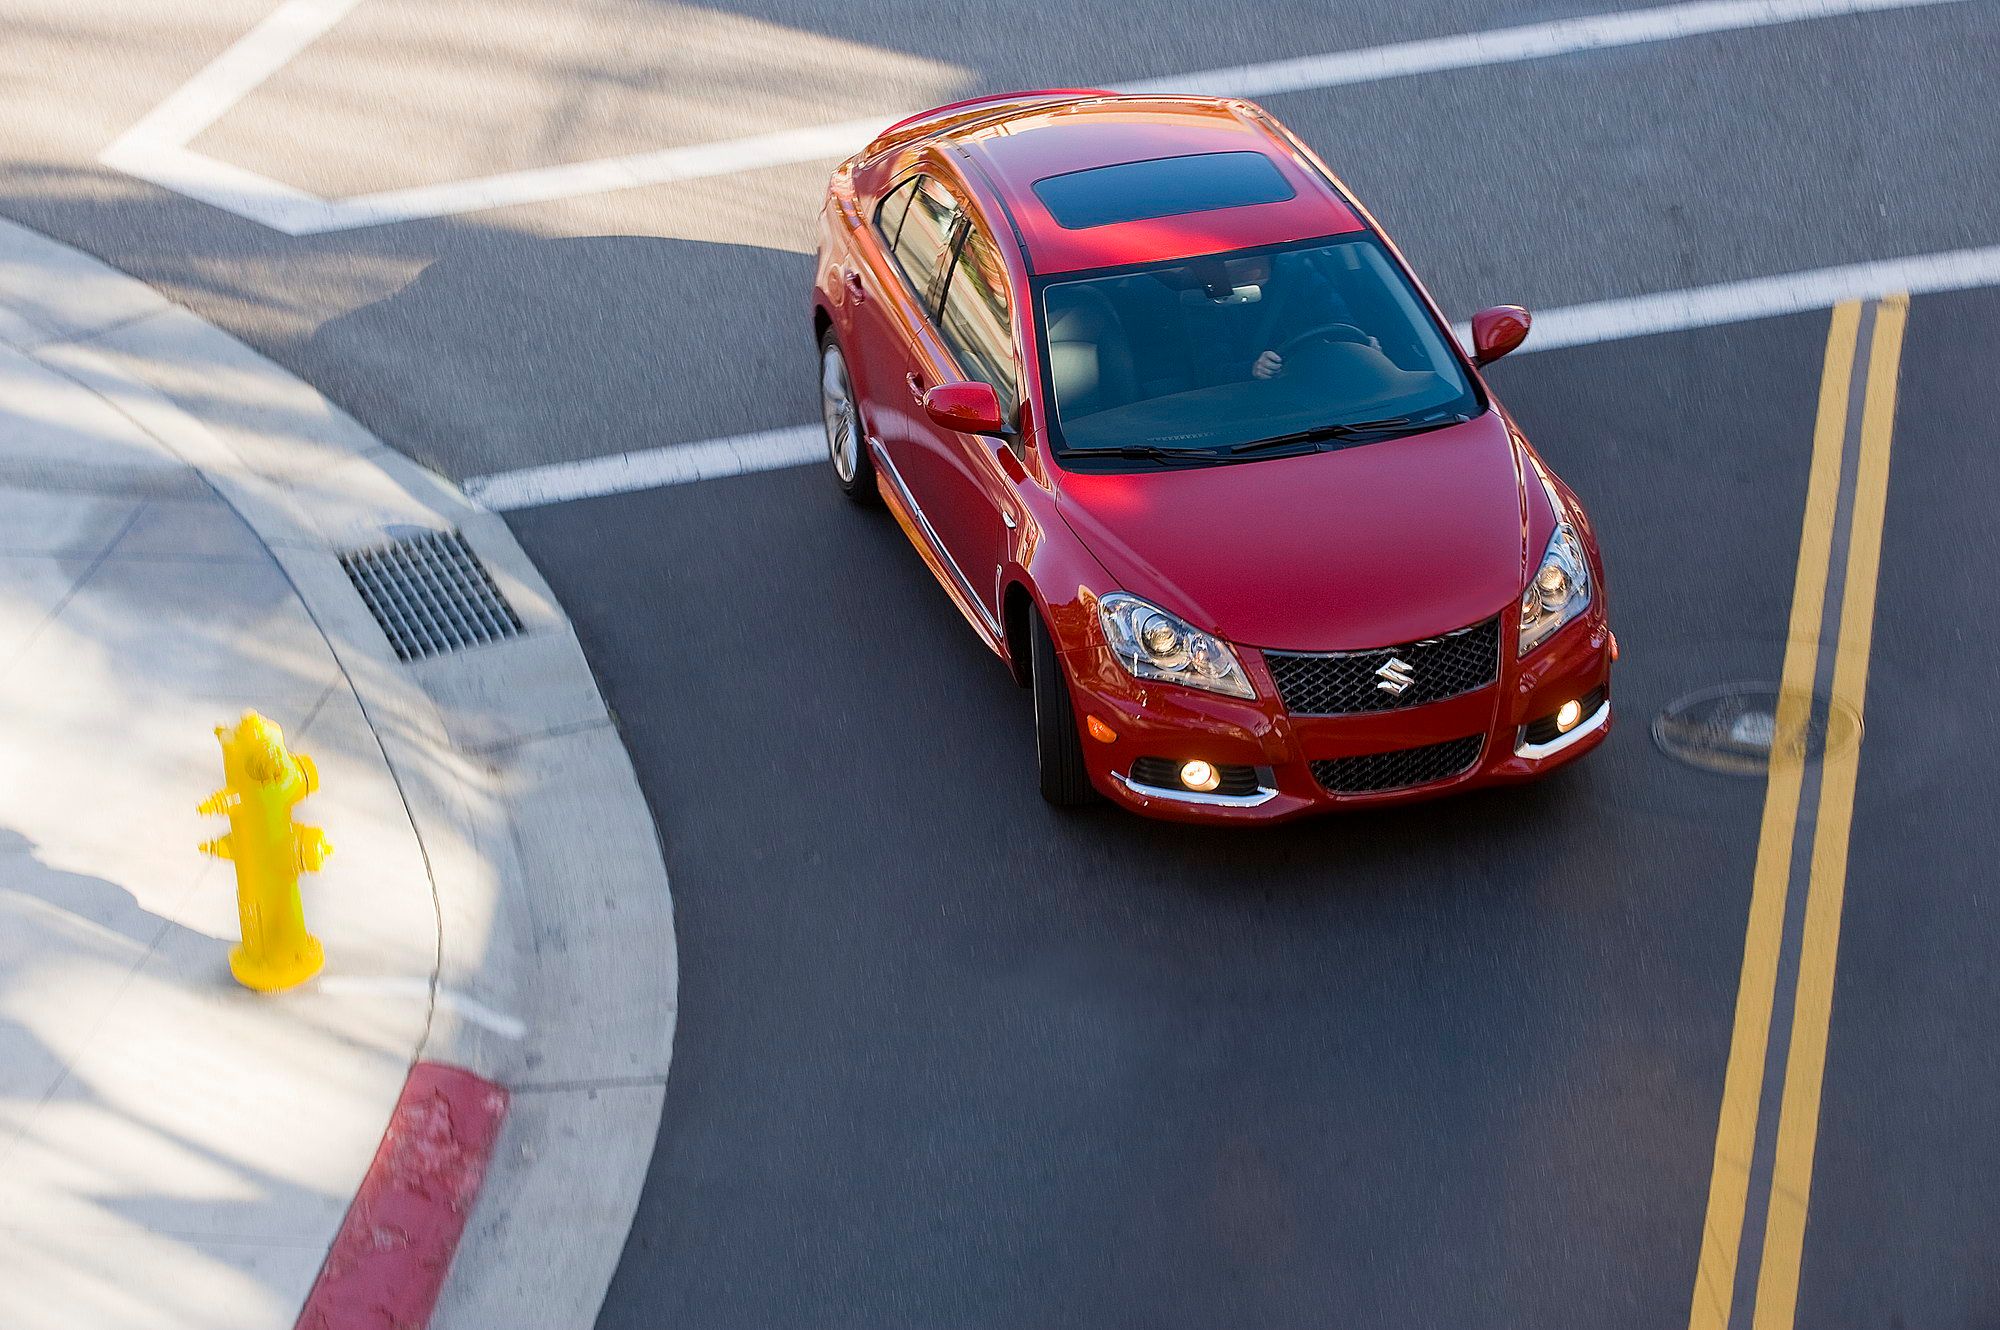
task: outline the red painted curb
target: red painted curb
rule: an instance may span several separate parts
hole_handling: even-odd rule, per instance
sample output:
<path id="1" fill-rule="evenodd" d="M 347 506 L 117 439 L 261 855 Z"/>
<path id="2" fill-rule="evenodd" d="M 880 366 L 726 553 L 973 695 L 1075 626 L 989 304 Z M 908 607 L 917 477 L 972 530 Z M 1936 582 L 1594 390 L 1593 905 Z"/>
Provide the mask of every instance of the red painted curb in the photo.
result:
<path id="1" fill-rule="evenodd" d="M 298 1319 L 297 1330 L 421 1330 L 428 1322 L 480 1187 L 509 1102 L 505 1088 L 457 1067 L 421 1062 L 413 1065 L 382 1141 L 359 1188 Z"/>

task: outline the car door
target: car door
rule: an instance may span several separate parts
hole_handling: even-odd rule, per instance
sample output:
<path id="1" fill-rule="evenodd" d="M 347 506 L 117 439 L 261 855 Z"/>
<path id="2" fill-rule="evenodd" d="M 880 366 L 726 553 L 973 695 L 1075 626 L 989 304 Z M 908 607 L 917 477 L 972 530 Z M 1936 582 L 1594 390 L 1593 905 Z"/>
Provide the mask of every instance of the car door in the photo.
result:
<path id="1" fill-rule="evenodd" d="M 966 434 L 938 425 L 920 413 L 913 425 L 908 479 L 947 554 L 991 625 L 1001 623 L 998 574 L 1007 556 L 1010 529 L 1019 501 L 1014 479 L 1024 474 L 1018 459 L 1019 438 Z M 1018 422 L 1020 373 L 1007 271 L 992 238 L 969 216 L 961 218 L 946 270 L 937 319 L 943 354 L 916 367 L 920 388 L 954 380 L 977 380 L 992 385 L 1009 425 Z"/>
<path id="2" fill-rule="evenodd" d="M 856 245 L 856 262 L 845 276 L 852 323 L 859 335 L 850 353 L 858 360 L 859 392 L 867 427 L 890 457 L 892 482 L 902 482 L 916 422 L 924 417 L 910 383 L 919 362 L 936 354 L 936 334 L 932 324 L 935 293 L 957 219 L 957 204 L 933 181 L 919 174 L 885 194 L 873 220 L 873 245 Z"/>

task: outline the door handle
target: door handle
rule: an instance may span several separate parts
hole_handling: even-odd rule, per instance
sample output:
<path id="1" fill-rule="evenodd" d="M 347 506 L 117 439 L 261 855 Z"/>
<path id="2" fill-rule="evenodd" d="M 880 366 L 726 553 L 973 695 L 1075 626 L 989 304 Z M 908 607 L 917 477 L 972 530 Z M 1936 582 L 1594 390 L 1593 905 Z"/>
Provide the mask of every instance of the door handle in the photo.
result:
<path id="1" fill-rule="evenodd" d="M 921 405 L 925 400 L 927 389 L 922 379 L 914 372 L 906 373 L 906 384 L 914 401 Z"/>
<path id="2" fill-rule="evenodd" d="M 867 298 L 859 272 L 854 270 L 848 270 L 843 273 L 843 281 L 851 300 L 857 304 L 865 303 Z"/>

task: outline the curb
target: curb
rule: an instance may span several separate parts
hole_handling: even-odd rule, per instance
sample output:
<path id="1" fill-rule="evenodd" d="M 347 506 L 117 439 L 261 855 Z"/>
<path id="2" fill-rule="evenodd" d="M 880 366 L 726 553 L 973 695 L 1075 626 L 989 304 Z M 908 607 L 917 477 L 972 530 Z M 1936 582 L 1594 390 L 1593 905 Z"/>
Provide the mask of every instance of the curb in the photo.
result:
<path id="1" fill-rule="evenodd" d="M 95 393 L 198 472 L 261 540 L 320 630 L 373 730 L 424 855 L 438 931 L 434 970 L 418 989 L 427 1020 L 411 1058 L 427 1086 L 440 1062 L 509 1092 L 514 1111 L 494 1120 L 482 1207 L 457 1206 L 441 1223 L 464 1233 L 430 1322 L 442 1330 L 510 1324 L 590 1326 L 621 1255 L 657 1134 L 676 1021 L 677 967 L 672 904 L 655 824 L 568 618 L 501 518 L 383 443 L 302 380 L 129 276 L 26 227 L 0 219 L 0 340 Z M 338 556 L 422 531 L 458 530 L 521 620 L 520 636 L 407 664 L 400 662 L 342 568 Z M 398 1112 L 364 1184 L 409 1158 Z M 349 1224 L 374 1211 L 374 1200 L 350 1206 Z M 329 1275 L 351 1249 L 338 1245 L 326 1264 Z"/>
<path id="2" fill-rule="evenodd" d="M 508 1102 L 506 1089 L 464 1070 L 421 1061 L 412 1068 L 383 1139 L 345 1217 L 299 1317 L 295 1330 L 395 1330 L 428 1325 L 497 1140 Z"/>

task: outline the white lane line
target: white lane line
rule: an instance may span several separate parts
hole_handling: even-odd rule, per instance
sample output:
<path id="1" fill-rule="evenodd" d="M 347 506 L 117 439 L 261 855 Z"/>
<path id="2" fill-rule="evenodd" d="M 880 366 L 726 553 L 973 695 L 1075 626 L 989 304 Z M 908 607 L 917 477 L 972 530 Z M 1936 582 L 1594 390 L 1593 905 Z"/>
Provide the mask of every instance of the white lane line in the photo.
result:
<path id="1" fill-rule="evenodd" d="M 883 116 L 831 124 L 796 128 L 740 138 L 565 165 L 530 169 L 461 182 L 451 182 L 358 196 L 327 205 L 332 220 L 314 230 L 343 229 L 574 197 L 668 182 L 726 176 L 768 167 L 839 159 L 852 154 L 899 117 Z"/>
<path id="2" fill-rule="evenodd" d="M 100 155 L 101 164 L 289 235 L 301 235 L 341 228 L 341 206 L 262 175 L 183 148 L 134 145 L 122 141 Z"/>
<path id="3" fill-rule="evenodd" d="M 1855 264 L 1813 271 L 1561 308 L 1535 317 L 1532 336 L 1524 349 L 1543 350 L 1726 324 L 1827 308 L 1850 299 L 1874 299 L 1898 290 L 1912 295 L 2000 285 L 2000 246 Z"/>
<path id="4" fill-rule="evenodd" d="M 1958 2 L 1954 0 L 1706 0 L 1621 13 L 1575 17 L 1518 27 L 1386 45 L 1375 48 L 1224 68 L 1121 85 L 1120 91 L 1189 93 L 1250 98 L 1538 59 L 1583 51 L 1629 46 L 1830 17 Z"/>
<path id="5" fill-rule="evenodd" d="M 860 147 L 895 116 L 785 129 L 747 137 L 331 200 L 327 200 L 190 150 L 190 141 L 351 9 L 360 0 L 285 0 L 274 12 L 99 155 L 101 163 L 288 234 L 299 235 L 369 226 L 840 158 Z M 1191 92 L 1252 97 L 1356 84 L 1848 15 L 1966 3 L 1971 0 L 1703 0 L 1630 12 L 1567 18 L 1538 24 L 1204 71 L 1112 86 L 1121 91 Z"/>
<path id="6" fill-rule="evenodd" d="M 120 141 L 136 139 L 185 145 L 350 12 L 360 0 L 286 0 L 126 132 Z"/>
<path id="7" fill-rule="evenodd" d="M 828 446 L 820 426 L 809 424 L 693 443 L 676 444 L 597 458 L 545 465 L 469 479 L 462 485 L 467 495 L 498 512 L 806 464 L 825 458 Z"/>
<path id="8" fill-rule="evenodd" d="M 1914 295 L 2000 285 L 2000 246 L 1878 261 L 1559 308 L 1535 314 L 1531 337 L 1515 355 L 1801 313 L 1899 290 Z M 462 488 L 494 511 L 506 511 L 819 462 L 827 447 L 819 425 L 803 425 L 742 436 L 666 446 L 606 457 L 545 465 L 468 479 Z M 1456 329 L 1462 341 L 1470 336 L 1464 324 Z"/>
<path id="9" fill-rule="evenodd" d="M 361 0 L 286 0 L 100 153 L 101 164 L 288 234 L 298 235 L 339 226 L 342 205 L 189 149 L 185 146 L 349 13 Z"/>

